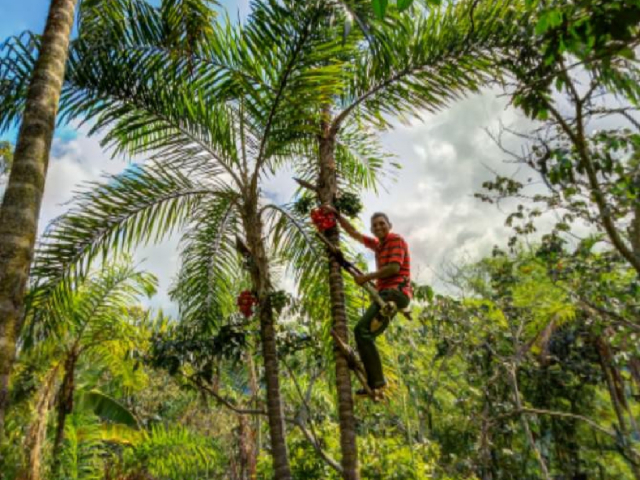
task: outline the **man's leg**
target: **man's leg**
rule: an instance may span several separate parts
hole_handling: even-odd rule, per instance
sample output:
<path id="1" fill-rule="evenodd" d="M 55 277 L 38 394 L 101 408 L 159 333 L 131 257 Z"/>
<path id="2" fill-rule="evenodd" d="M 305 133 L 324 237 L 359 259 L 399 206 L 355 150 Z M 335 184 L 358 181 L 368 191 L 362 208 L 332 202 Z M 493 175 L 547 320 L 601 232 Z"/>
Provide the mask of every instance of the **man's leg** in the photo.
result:
<path id="1" fill-rule="evenodd" d="M 372 325 L 377 319 L 380 309 L 377 303 L 373 302 L 368 308 L 354 329 L 354 334 L 360 358 L 367 373 L 367 380 L 370 388 L 378 388 L 384 385 L 384 380 L 381 376 L 380 358 L 375 343 L 375 336 L 372 335 L 371 329 Z"/>
<path id="2" fill-rule="evenodd" d="M 374 389 L 383 387 L 386 383 L 383 373 L 382 364 L 378 350 L 375 344 L 375 339 L 385 331 L 390 322 L 391 318 L 379 315 L 380 308 L 374 301 L 367 310 L 357 325 L 354 331 L 359 354 L 367 373 L 369 387 Z M 400 309 L 407 306 L 409 302 L 408 298 L 398 290 L 382 290 L 379 295 L 386 301 L 393 301 Z"/>

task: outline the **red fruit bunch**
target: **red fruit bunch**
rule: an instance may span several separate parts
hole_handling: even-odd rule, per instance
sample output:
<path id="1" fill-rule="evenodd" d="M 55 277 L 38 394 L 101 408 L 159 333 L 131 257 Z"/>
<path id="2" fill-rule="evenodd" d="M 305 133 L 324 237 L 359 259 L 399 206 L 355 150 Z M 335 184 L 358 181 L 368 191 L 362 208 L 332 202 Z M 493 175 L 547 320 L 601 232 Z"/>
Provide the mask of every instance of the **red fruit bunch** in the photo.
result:
<path id="1" fill-rule="evenodd" d="M 334 213 L 327 210 L 322 207 L 318 207 L 311 211 L 311 219 L 314 224 L 320 231 L 324 231 L 332 228 L 336 226 L 336 217 Z"/>
<path id="2" fill-rule="evenodd" d="M 250 291 L 244 290 L 246 291 L 241 292 L 237 299 L 237 305 L 241 313 L 247 318 L 251 317 L 253 313 L 253 306 L 259 303 L 257 299 Z"/>

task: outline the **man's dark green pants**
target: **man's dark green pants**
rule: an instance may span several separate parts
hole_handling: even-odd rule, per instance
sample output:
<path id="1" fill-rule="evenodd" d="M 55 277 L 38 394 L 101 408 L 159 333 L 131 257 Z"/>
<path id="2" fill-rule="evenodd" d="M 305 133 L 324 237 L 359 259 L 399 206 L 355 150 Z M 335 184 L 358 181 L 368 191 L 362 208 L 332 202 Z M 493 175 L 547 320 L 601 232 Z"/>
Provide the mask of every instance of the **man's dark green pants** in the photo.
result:
<path id="1" fill-rule="evenodd" d="M 380 306 L 374 301 L 368 308 L 356 326 L 354 332 L 359 355 L 366 370 L 368 383 L 370 388 L 374 389 L 383 387 L 386 383 L 384 378 L 381 360 L 374 340 L 385 331 L 389 324 L 392 318 L 380 316 Z M 380 296 L 385 302 L 392 301 L 397 305 L 398 309 L 403 309 L 409 304 L 410 300 L 403 292 L 398 289 L 386 289 L 379 292 Z M 372 325 L 377 316 L 378 321 L 374 326 L 372 332 Z"/>

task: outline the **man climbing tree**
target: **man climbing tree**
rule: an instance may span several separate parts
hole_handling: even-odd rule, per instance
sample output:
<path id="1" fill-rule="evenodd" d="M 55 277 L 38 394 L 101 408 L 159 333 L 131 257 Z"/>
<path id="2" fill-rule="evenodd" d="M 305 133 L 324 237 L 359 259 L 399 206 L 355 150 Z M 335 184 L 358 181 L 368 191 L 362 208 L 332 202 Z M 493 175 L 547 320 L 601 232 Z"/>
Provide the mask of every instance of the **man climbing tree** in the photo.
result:
<path id="1" fill-rule="evenodd" d="M 371 218 L 371 231 L 376 238 L 363 235 L 336 210 L 331 208 L 343 229 L 353 238 L 375 252 L 376 262 L 376 271 L 354 277 L 359 286 L 374 279 L 381 298 L 386 302 L 392 302 L 401 310 L 408 306 L 412 295 L 410 277 L 410 256 L 407 243 L 400 235 L 391 232 L 392 225 L 385 213 L 375 213 Z M 393 316 L 383 315 L 379 303 L 373 301 L 358 323 L 354 330 L 358 351 L 367 373 L 367 382 L 376 399 L 381 398 L 386 382 L 384 378 L 380 356 L 374 340 L 386 330 Z M 369 395 L 365 389 L 360 389 L 355 393 L 360 396 Z"/>

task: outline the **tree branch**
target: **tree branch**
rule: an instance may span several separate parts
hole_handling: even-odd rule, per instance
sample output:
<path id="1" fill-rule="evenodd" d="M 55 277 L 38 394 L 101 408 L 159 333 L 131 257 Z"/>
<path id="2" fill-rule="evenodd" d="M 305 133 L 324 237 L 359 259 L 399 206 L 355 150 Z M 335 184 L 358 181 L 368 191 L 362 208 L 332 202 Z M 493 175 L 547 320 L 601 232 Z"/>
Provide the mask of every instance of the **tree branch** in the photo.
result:
<path id="1" fill-rule="evenodd" d="M 248 409 L 240 407 L 231 402 L 220 395 L 211 388 L 195 378 L 184 375 L 181 375 L 188 381 L 212 397 L 220 404 L 238 414 L 243 415 L 255 415 L 268 416 L 267 411 L 256 409 Z M 311 445 L 318 454 L 326 463 L 340 474 L 343 472 L 342 467 L 324 451 L 311 434 L 305 427 L 303 422 L 297 418 L 285 418 L 286 422 L 294 425 L 300 430 Z"/>
<path id="2" fill-rule="evenodd" d="M 618 436 L 615 431 L 611 431 L 599 425 L 593 420 L 581 415 L 572 413 L 524 407 L 521 407 L 511 411 L 497 416 L 496 418 L 504 418 L 512 416 L 524 414 L 535 415 L 545 415 L 578 420 L 587 424 L 596 430 L 618 441 Z"/>
<path id="3" fill-rule="evenodd" d="M 182 374 L 185 379 L 197 387 L 201 392 L 205 392 L 216 400 L 220 404 L 236 413 L 243 415 L 257 415 L 268 416 L 267 411 L 256 409 L 248 409 L 240 407 L 236 405 L 219 394 L 215 390 L 196 378 Z"/>
<path id="4" fill-rule="evenodd" d="M 588 151 L 584 134 L 584 130 L 581 121 L 582 107 L 576 104 L 578 116 L 578 132 L 574 132 L 567 122 L 549 100 L 545 100 L 545 104 L 548 109 L 575 146 L 579 156 L 580 160 L 584 166 L 599 214 L 600 221 L 612 243 L 620 253 L 633 267 L 640 274 L 640 258 L 636 256 L 634 252 L 630 250 L 621 237 L 611 217 L 605 197 L 601 189 L 594 166 Z"/>
<path id="5" fill-rule="evenodd" d="M 331 467 L 342 476 L 343 471 L 342 467 L 335 460 L 328 456 L 320 446 L 314 440 L 314 439 L 308 430 L 304 426 L 300 420 L 294 419 L 286 419 L 288 422 L 293 424 L 298 427 L 303 434 L 311 444 L 321 458 Z"/>
<path id="6" fill-rule="evenodd" d="M 318 194 L 319 188 L 311 183 L 299 178 L 294 177 L 293 180 L 297 182 L 300 186 L 309 190 L 317 194 Z"/>

